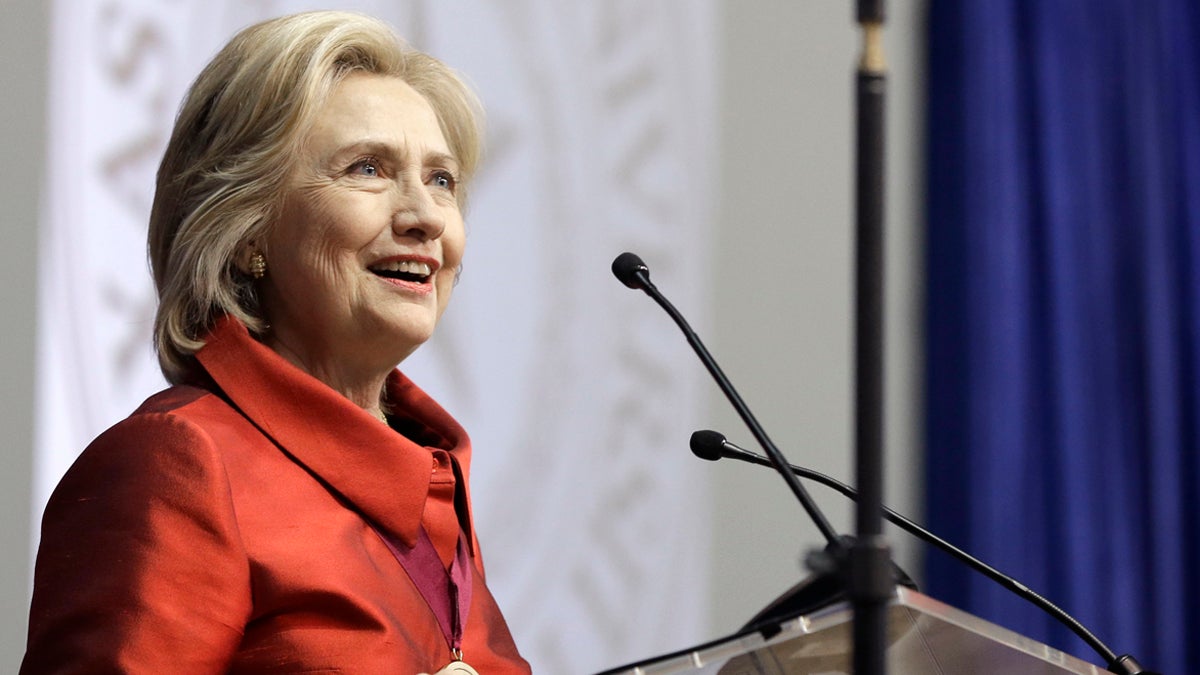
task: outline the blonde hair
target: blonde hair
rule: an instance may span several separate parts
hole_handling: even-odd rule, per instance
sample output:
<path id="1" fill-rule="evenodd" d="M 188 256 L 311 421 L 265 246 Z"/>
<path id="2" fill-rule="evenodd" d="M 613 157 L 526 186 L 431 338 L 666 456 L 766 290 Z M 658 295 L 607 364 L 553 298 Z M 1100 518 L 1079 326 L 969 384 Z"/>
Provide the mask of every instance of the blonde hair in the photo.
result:
<path id="1" fill-rule="evenodd" d="M 481 110 L 474 94 L 447 65 L 402 43 L 386 24 L 366 16 L 347 12 L 319 11 L 286 16 L 250 26 L 236 35 L 200 73 L 184 100 L 158 172 L 149 226 L 148 252 L 159 301 L 153 336 L 161 369 L 169 383 L 184 383 L 195 371 L 194 353 L 204 345 L 203 339 L 219 317 L 230 314 L 258 335 L 265 330 L 252 279 L 236 262 L 251 241 L 261 240 L 276 220 L 297 151 L 313 119 L 336 84 L 353 71 L 398 77 L 424 96 L 434 110 L 448 144 L 461 169 L 458 197 L 460 207 L 465 206 L 466 184 L 480 161 Z"/>

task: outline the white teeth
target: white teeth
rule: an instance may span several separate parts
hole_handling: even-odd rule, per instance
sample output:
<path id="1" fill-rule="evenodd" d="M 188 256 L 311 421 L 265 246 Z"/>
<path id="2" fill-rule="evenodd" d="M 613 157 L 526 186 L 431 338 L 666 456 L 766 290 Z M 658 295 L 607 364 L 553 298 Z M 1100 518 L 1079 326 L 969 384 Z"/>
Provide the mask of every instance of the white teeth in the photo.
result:
<path id="1" fill-rule="evenodd" d="M 413 274 L 421 276 L 428 276 L 432 274 L 432 269 L 430 265 L 426 263 L 415 261 L 393 261 L 373 266 L 376 270 L 396 273 L 396 272 Z"/>

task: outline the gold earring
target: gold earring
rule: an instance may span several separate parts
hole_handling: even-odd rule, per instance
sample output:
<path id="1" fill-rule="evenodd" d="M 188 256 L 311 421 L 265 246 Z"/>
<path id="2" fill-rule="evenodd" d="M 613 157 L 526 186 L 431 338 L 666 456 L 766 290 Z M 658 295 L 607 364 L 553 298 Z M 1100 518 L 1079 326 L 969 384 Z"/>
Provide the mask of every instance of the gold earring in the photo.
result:
<path id="1" fill-rule="evenodd" d="M 249 269 L 251 276 L 255 279 L 261 279 L 266 275 L 267 265 L 264 254 L 259 251 L 255 251 L 251 256 L 249 262 Z"/>

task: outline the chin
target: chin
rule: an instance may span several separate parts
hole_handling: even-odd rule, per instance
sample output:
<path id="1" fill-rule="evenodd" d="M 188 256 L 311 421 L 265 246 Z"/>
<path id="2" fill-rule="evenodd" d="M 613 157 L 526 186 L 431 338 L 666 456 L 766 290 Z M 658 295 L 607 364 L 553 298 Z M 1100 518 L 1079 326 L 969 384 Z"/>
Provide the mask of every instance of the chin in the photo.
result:
<path id="1" fill-rule="evenodd" d="M 391 353 L 402 354 L 402 358 L 410 354 L 431 338 L 438 323 L 439 313 L 429 308 L 417 308 L 409 306 L 399 311 L 376 314 L 368 324 L 360 324 L 377 345 Z"/>
<path id="2" fill-rule="evenodd" d="M 414 326 L 410 324 L 400 327 L 392 327 L 392 330 L 387 331 L 389 345 L 395 348 L 397 352 L 402 354 L 402 358 L 406 357 L 412 353 L 431 338 L 433 334 L 434 325 L 424 326 Z"/>

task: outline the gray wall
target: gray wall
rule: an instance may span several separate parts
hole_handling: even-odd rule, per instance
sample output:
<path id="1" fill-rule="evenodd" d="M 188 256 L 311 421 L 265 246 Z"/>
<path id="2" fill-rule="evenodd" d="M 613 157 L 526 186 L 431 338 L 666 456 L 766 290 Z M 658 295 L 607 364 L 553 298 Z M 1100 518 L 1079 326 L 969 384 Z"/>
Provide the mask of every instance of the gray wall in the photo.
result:
<path id="1" fill-rule="evenodd" d="M 852 480 L 851 353 L 851 202 L 852 75 L 859 40 L 851 20 L 853 2 L 757 0 L 722 4 L 721 147 L 718 237 L 714 250 L 711 348 L 776 442 L 792 460 Z M 42 0 L 0 0 L 0 54 L 9 66 L 1 70 L 0 143 L 6 158 L 0 165 L 0 268 L 4 315 L 0 378 L 4 383 L 0 423 L 6 431 L 0 504 L 0 527 L 5 545 L 0 553 L 0 671 L 14 672 L 23 650 L 27 606 L 30 449 L 32 442 L 36 232 L 39 186 L 43 172 L 48 4 Z M 888 317 L 888 503 L 916 518 L 919 483 L 919 170 L 920 14 L 925 2 L 892 3 L 887 34 L 890 64 Z M 780 479 L 766 470 L 724 462 L 711 466 L 717 488 L 714 498 L 714 632 L 732 629 L 803 575 L 799 559 L 820 540 Z M 753 440 L 713 389 L 711 425 L 745 446 Z M 851 509 L 840 499 L 814 487 L 812 491 L 840 530 L 851 530 Z M 893 537 L 901 563 L 914 572 L 918 561 L 910 542 Z M 71 180 L 71 157 L 55 157 L 59 180 Z"/>
<path id="2" fill-rule="evenodd" d="M 15 672 L 23 650 L 28 604 L 31 451 L 33 426 L 33 395 L 36 268 L 36 231 L 39 188 L 44 171 L 44 124 L 47 69 L 49 3 L 38 0 L 0 0 L 0 63 L 0 90 L 5 100 L 0 106 L 0 148 L 4 148 L 0 169 L 0 289 L 3 323 L 0 327 L 0 426 L 4 431 L 5 444 L 0 454 L 0 567 L 0 672 Z M 61 158 L 61 179 L 70 181 L 70 158 Z"/>
<path id="3" fill-rule="evenodd" d="M 722 3 L 724 49 L 720 122 L 723 160 L 712 285 L 714 291 L 712 350 L 773 440 L 791 461 L 853 483 L 852 349 L 853 291 L 853 74 L 860 49 L 852 2 L 758 0 Z M 889 60 L 888 175 L 886 502 L 901 512 L 919 519 L 920 312 L 920 177 L 923 1 L 890 2 L 885 44 Z M 714 555 L 716 590 L 713 627 L 719 631 L 734 628 L 803 576 L 802 556 L 824 542 L 780 477 L 765 469 L 723 461 L 711 467 L 716 477 Z M 712 425 L 738 444 L 753 449 L 754 439 L 718 393 L 712 394 Z M 840 532 L 853 532 L 853 510 L 845 499 L 821 487 L 808 488 Z M 920 567 L 912 542 L 888 529 L 899 563 L 913 575 Z"/>

